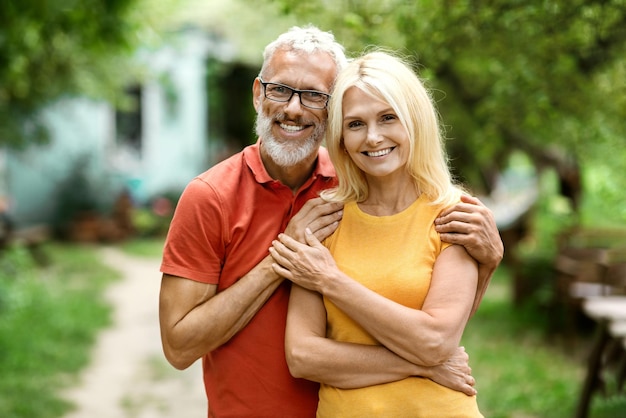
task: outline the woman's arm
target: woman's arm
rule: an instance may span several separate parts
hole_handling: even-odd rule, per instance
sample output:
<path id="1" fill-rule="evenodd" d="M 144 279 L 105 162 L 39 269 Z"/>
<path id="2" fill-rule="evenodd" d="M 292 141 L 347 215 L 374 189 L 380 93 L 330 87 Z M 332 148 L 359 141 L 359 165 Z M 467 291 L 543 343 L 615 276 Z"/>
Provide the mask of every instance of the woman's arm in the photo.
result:
<path id="1" fill-rule="evenodd" d="M 504 246 L 498 230 L 493 212 L 488 208 L 477 198 L 463 194 L 459 203 L 442 211 L 435 221 L 436 229 L 440 234 L 442 241 L 463 246 L 478 263 L 478 286 L 472 310 L 472 315 L 476 312 L 494 273 L 503 258 L 504 252 Z"/>
<path id="2" fill-rule="evenodd" d="M 303 378 L 345 389 L 357 388 L 395 381 L 411 376 L 420 376 L 430 378 L 438 383 L 471 396 L 476 394 L 467 355 L 463 348 L 459 348 L 447 362 L 442 365 L 433 367 L 423 367 L 411 363 L 382 346 L 366 345 L 334 341 L 326 337 L 326 313 L 321 295 L 294 285 L 291 292 L 285 342 L 286 359 L 291 373 L 295 377 Z"/>
<path id="3" fill-rule="evenodd" d="M 329 252 L 310 232 L 306 237 L 308 245 L 303 245 L 282 234 L 270 251 L 279 265 L 274 266 L 276 272 L 301 286 L 323 294 L 387 348 L 413 364 L 430 365 L 441 364 L 453 354 L 458 345 L 471 310 L 475 295 L 477 282 L 477 264 L 461 246 L 452 246 L 442 251 L 435 264 L 430 288 L 422 310 L 413 309 L 387 299 L 350 278 L 338 269 Z"/>

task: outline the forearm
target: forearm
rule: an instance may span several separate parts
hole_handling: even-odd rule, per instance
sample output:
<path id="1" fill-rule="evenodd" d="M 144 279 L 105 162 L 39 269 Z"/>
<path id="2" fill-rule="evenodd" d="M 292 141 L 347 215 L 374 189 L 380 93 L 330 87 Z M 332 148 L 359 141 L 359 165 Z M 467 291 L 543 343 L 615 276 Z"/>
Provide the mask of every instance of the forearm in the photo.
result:
<path id="1" fill-rule="evenodd" d="M 322 290 L 325 296 L 347 315 L 359 324 L 378 341 L 387 348 L 412 363 L 427 366 L 440 364 L 450 357 L 460 342 L 470 311 L 476 290 L 477 271 L 475 263 L 462 248 L 454 246 L 447 249 L 440 255 L 435 265 L 428 294 L 420 310 L 397 303 L 369 289 L 339 271 L 332 280 L 326 281 Z"/>
<path id="2" fill-rule="evenodd" d="M 381 344 L 396 355 L 410 363 L 425 366 L 433 366 L 444 361 L 459 343 L 460 335 L 454 339 L 446 333 L 430 315 L 423 311 L 406 307 L 388 299 L 366 288 L 357 282 L 346 276 L 341 280 L 334 281 L 333 285 L 325 289 L 325 296 L 329 299 L 342 311 L 361 326 Z M 442 341 L 448 346 L 449 352 L 440 350 Z M 362 309 L 365 305 L 369 309 Z"/>
<path id="3" fill-rule="evenodd" d="M 477 289 L 472 308 L 470 315 L 470 317 L 474 315 L 478 309 L 490 282 L 492 277 L 496 270 L 500 262 L 496 262 L 491 264 L 478 264 L 478 275 L 477 273 L 478 280 Z"/>
<path id="4" fill-rule="evenodd" d="M 478 280 L 481 282 L 485 281 L 489 281 L 498 267 L 499 263 L 494 263 L 490 264 L 478 264 Z"/>
<path id="5" fill-rule="evenodd" d="M 417 376 L 430 379 L 439 384 L 456 391 L 462 392 L 469 396 L 475 395 L 474 382 L 468 362 L 469 358 L 463 347 L 458 347 L 452 357 L 443 364 L 432 367 L 420 366 L 411 363 L 382 346 L 364 345 L 338 342 L 321 337 L 314 346 L 304 347 L 301 353 L 308 353 L 294 358 L 292 350 L 288 351 L 287 359 L 291 372 L 294 376 L 330 385 L 342 389 L 354 389 L 393 382 L 407 378 Z M 304 340 L 304 345 L 312 342 Z"/>
<path id="6" fill-rule="evenodd" d="M 396 381 L 419 373 L 423 370 L 380 345 L 364 344 L 333 340 L 327 336 L 327 314 L 322 297 L 319 293 L 294 285 L 291 290 L 289 308 L 286 325 L 285 344 L 286 361 L 293 376 L 323 383 L 342 388 L 356 388 Z"/>
<path id="7" fill-rule="evenodd" d="M 416 375 L 430 377 L 430 368 L 417 366 L 400 357 L 382 346 L 374 345 L 366 345 L 340 342 L 320 337 L 317 342 L 303 350 L 290 351 L 292 355 L 288 355 L 288 362 L 292 375 L 343 389 L 353 389 L 392 382 Z"/>
<path id="8" fill-rule="evenodd" d="M 271 260 L 267 257 L 234 285 L 207 298 L 193 307 L 185 314 L 171 324 L 162 335 L 166 356 L 175 367 L 182 369 L 187 367 L 199 358 L 224 344 L 238 332 L 243 329 L 262 307 L 282 282 L 282 278 L 275 274 L 271 268 Z"/>

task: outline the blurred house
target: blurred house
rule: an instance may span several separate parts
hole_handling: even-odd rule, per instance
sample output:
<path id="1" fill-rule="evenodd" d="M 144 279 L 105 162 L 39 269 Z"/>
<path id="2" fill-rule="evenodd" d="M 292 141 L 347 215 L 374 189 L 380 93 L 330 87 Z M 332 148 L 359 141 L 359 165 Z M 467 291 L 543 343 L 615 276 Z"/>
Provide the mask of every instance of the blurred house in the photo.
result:
<path id="1" fill-rule="evenodd" d="M 176 34 L 168 44 L 155 51 L 141 51 L 138 55 L 150 73 L 149 81 L 128 88 L 128 92 L 136 101 L 137 106 L 127 111 L 116 110 L 111 104 L 82 98 L 63 99 L 44 111 L 44 119 L 50 131 L 51 143 L 41 146 L 33 146 L 24 151 L 5 151 L 0 154 L 0 190 L 8 199 L 8 215 L 18 228 L 36 224 L 54 224 L 61 212 L 78 208 L 87 211 L 96 206 L 113 208 L 120 196 L 128 196 L 134 205 L 142 205 L 169 193 L 180 193 L 189 180 L 217 161 L 217 155 L 225 148 L 220 138 L 209 138 L 208 131 L 207 59 L 228 60 L 230 52 L 228 44 L 197 30 L 185 30 Z"/>

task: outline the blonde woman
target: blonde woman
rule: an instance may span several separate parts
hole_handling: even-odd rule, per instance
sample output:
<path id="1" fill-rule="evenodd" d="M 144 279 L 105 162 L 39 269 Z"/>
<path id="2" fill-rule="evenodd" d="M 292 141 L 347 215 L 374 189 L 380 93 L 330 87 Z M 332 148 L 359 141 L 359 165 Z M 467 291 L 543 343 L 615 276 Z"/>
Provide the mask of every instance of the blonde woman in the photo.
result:
<path id="1" fill-rule="evenodd" d="M 327 148 L 337 173 L 338 187 L 321 193 L 324 200 L 344 203 L 343 217 L 336 231 L 321 244 L 310 232 L 306 234 L 307 246 L 283 234 L 274 242 L 270 251 L 276 262 L 275 271 L 293 282 L 288 314 L 285 347 L 290 372 L 295 376 L 321 382 L 317 415 L 323 417 L 480 417 L 471 375 L 467 373 L 465 393 L 452 390 L 425 377 L 406 375 L 408 365 L 433 366 L 447 362 L 457 351 L 476 296 L 478 271 L 476 262 L 463 247 L 442 242 L 433 222 L 441 211 L 459 202 L 462 191 L 451 179 L 436 110 L 428 92 L 407 63 L 392 54 L 378 51 L 366 54 L 350 62 L 338 76 L 329 105 Z M 381 365 L 396 362 L 399 371 L 393 374 L 387 366 L 376 379 L 358 373 L 360 357 L 357 347 L 362 354 L 379 349 Z"/>

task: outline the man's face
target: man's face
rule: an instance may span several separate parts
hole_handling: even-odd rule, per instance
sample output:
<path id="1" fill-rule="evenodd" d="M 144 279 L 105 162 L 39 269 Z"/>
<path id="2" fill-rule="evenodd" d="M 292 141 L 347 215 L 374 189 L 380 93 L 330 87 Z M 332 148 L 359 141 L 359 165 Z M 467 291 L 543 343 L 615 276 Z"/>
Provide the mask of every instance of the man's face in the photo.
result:
<path id="1" fill-rule="evenodd" d="M 303 106 L 299 94 L 294 94 L 288 102 L 276 102 L 265 97 L 263 87 L 257 78 L 254 85 L 254 101 L 257 112 L 256 132 L 262 140 L 264 151 L 278 166 L 287 167 L 295 165 L 315 153 L 323 140 L 326 127 L 327 109 L 313 109 Z M 314 90 L 329 93 L 336 73 L 336 66 L 331 56 L 322 52 L 311 54 L 283 50 L 279 50 L 273 56 L 263 76 L 263 82 L 280 83 L 299 90 Z"/>

